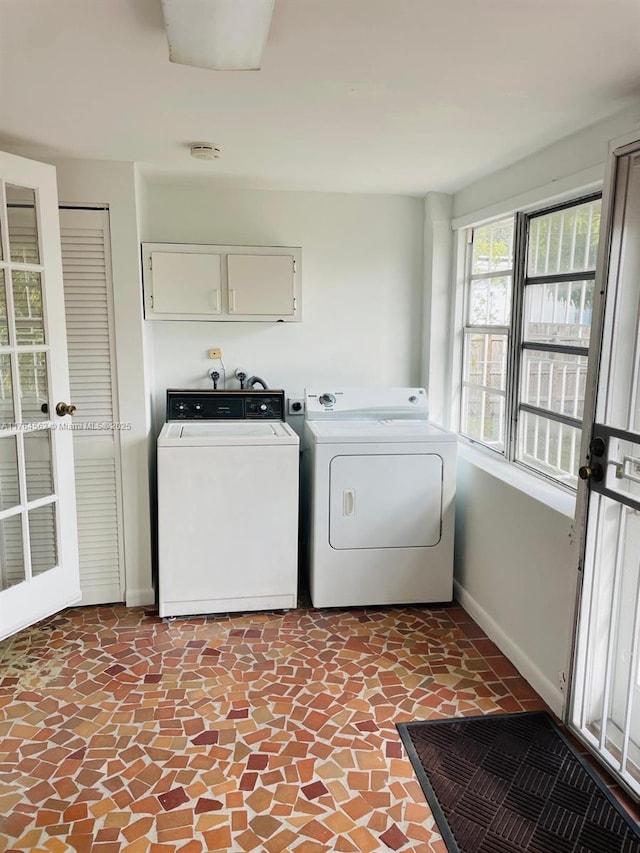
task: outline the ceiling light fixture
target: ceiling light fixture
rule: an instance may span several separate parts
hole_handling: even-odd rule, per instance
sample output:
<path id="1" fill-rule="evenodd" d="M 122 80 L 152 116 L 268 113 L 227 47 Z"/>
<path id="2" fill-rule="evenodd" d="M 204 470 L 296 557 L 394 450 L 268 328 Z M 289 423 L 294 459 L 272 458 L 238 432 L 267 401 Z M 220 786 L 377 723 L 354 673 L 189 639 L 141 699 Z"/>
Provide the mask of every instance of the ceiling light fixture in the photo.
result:
<path id="1" fill-rule="evenodd" d="M 275 0 L 161 0 L 169 45 L 169 57 L 171 62 L 215 70 L 260 70 L 261 59 L 269 28 Z"/>
<path id="2" fill-rule="evenodd" d="M 191 157 L 202 160 L 213 160 L 219 158 L 221 155 L 221 149 L 208 142 L 199 142 L 190 144 L 190 153 Z"/>

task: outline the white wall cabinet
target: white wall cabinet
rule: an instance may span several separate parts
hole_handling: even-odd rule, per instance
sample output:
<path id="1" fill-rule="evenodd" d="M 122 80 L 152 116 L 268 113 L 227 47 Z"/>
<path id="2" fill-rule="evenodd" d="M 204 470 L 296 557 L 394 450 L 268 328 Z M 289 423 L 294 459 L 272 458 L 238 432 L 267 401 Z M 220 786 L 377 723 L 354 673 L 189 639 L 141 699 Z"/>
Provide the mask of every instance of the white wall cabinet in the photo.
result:
<path id="1" fill-rule="evenodd" d="M 302 251 L 298 248 L 144 243 L 142 247 L 145 315 L 146 319 L 169 320 L 275 321 L 300 321 L 301 315 L 300 272 Z"/>

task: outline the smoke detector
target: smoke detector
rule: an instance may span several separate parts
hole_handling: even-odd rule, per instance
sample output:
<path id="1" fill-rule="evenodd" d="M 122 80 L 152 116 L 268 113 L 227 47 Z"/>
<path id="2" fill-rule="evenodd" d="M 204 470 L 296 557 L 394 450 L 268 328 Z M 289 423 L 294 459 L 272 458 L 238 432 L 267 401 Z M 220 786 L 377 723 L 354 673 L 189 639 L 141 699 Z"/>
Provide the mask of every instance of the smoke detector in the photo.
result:
<path id="1" fill-rule="evenodd" d="M 218 159 L 221 155 L 221 149 L 209 142 L 198 142 L 190 144 L 190 153 L 191 157 L 202 160 L 211 160 Z"/>

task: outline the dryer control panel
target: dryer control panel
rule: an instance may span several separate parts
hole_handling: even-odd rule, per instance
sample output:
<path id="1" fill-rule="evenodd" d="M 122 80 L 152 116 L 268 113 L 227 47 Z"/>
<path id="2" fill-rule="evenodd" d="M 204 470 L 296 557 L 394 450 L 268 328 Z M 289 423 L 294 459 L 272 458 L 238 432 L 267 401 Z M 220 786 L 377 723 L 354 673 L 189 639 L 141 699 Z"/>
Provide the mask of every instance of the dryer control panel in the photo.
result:
<path id="1" fill-rule="evenodd" d="M 306 389 L 305 394 L 305 414 L 307 420 L 327 419 L 332 420 L 359 420 L 364 418 L 385 419 L 428 419 L 428 401 L 425 389 L 412 387 L 382 387 L 380 388 L 333 388 L 316 391 Z"/>
<path id="2" fill-rule="evenodd" d="M 283 390 L 264 390 L 260 389 L 242 390 L 191 390 L 167 389 L 166 420 L 240 420 L 251 419 L 284 420 L 284 408 L 285 396 Z"/>

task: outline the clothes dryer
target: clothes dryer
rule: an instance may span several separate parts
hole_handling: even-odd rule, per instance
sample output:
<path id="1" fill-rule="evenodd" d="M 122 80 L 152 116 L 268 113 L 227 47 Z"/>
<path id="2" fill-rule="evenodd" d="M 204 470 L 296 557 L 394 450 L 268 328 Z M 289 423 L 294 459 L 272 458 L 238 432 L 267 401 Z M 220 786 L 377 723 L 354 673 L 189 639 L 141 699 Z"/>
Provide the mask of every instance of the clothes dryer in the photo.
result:
<path id="1" fill-rule="evenodd" d="M 419 388 L 391 388 L 383 389 L 337 389 L 305 392 L 304 461 L 309 549 L 309 581 L 312 603 L 317 607 L 439 602 L 452 600 L 456 460 L 457 436 L 429 422 L 426 390 Z"/>

